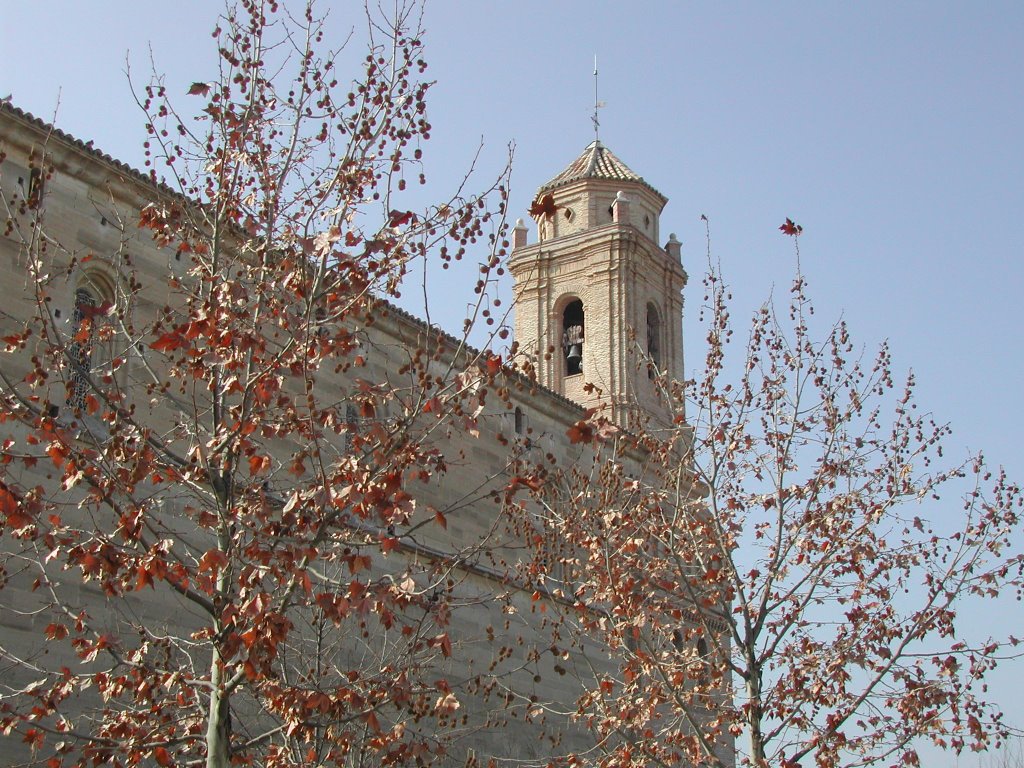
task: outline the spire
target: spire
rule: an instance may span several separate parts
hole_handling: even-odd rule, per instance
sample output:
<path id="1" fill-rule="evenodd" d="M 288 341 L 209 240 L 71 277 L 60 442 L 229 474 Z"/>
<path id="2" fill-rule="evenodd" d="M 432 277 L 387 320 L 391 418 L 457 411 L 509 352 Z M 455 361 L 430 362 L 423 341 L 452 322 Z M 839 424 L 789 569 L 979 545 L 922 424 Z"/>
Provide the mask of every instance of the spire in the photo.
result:
<path id="1" fill-rule="evenodd" d="M 600 125 L 598 114 L 598 109 L 606 105 L 598 99 L 598 65 L 597 56 L 595 53 L 594 60 L 594 68 L 593 72 L 594 80 L 594 107 L 592 119 L 596 143 L 600 143 L 599 132 Z"/>

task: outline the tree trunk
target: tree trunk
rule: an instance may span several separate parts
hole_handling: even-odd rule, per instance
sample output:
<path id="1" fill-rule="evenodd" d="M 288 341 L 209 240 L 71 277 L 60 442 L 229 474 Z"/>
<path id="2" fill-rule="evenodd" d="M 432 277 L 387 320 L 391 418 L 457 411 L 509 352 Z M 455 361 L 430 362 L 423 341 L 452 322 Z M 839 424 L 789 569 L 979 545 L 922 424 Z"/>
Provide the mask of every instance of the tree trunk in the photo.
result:
<path id="1" fill-rule="evenodd" d="M 757 768 L 768 768 L 764 747 L 763 736 L 761 728 L 762 715 L 760 697 L 760 675 L 751 675 L 746 684 L 748 703 L 747 719 L 750 733 L 750 756 L 751 764 Z"/>
<path id="2" fill-rule="evenodd" d="M 206 738 L 207 753 L 206 768 L 230 768 L 230 735 L 231 731 L 230 714 L 230 697 L 223 687 L 223 665 L 220 658 L 219 650 L 215 648 L 210 673 L 211 691 Z"/>

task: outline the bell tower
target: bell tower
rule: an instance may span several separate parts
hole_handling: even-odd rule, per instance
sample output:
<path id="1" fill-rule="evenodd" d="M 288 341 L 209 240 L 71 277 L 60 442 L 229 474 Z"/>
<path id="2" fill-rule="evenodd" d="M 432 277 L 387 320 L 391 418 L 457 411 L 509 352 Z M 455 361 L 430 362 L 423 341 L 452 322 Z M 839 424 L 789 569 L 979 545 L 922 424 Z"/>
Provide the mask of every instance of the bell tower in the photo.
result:
<path id="1" fill-rule="evenodd" d="M 666 412 L 655 382 L 659 372 L 681 381 L 683 377 L 682 293 L 687 277 L 680 260 L 680 244 L 673 233 L 664 247 L 659 246 L 659 216 L 668 200 L 621 161 L 597 139 L 561 173 L 540 188 L 530 212 L 537 226 L 538 242 L 527 245 L 527 227 L 518 221 L 509 265 L 514 282 L 516 338 L 522 352 L 535 361 L 538 380 L 544 386 L 587 407 L 605 406 L 610 420 L 629 429 L 643 413 L 655 417 Z"/>

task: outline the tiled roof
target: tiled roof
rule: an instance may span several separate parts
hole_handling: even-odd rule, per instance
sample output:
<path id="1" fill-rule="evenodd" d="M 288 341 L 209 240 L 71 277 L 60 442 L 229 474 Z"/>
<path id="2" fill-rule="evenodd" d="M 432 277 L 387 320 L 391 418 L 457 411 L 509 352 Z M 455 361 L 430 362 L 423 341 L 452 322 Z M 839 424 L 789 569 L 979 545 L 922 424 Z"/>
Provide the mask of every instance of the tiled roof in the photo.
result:
<path id="1" fill-rule="evenodd" d="M 541 187 L 539 191 L 544 191 L 584 179 L 598 179 L 616 181 L 627 181 L 642 184 L 661 196 L 657 191 L 640 176 L 634 172 L 597 139 L 589 144 L 582 154 L 558 175 Z"/>
<path id="2" fill-rule="evenodd" d="M 16 120 L 33 127 L 48 137 L 53 137 L 128 176 L 144 185 L 191 204 L 193 202 L 179 192 L 162 182 L 154 180 L 154 174 L 142 172 L 96 148 L 92 141 L 83 141 L 26 111 L 13 105 L 9 100 L 0 101 L 0 113 L 6 113 Z"/>

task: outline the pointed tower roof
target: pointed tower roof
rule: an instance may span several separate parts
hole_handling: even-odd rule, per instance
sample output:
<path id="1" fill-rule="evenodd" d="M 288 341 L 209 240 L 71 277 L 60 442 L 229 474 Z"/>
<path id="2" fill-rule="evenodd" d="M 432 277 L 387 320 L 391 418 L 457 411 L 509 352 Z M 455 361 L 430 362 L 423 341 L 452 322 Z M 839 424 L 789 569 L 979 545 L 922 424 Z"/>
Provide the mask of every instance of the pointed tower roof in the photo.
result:
<path id="1" fill-rule="evenodd" d="M 643 185 L 665 200 L 664 196 L 633 171 L 597 139 L 588 145 L 581 155 L 564 170 L 550 181 L 540 187 L 540 193 L 577 181 L 587 179 L 596 179 L 614 181 L 628 181 Z"/>

